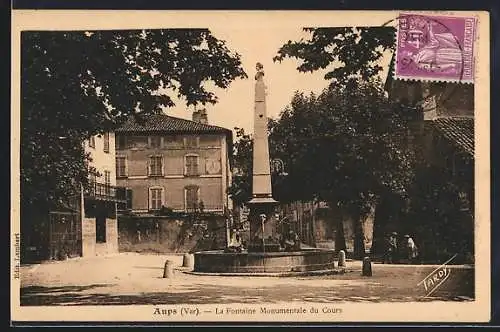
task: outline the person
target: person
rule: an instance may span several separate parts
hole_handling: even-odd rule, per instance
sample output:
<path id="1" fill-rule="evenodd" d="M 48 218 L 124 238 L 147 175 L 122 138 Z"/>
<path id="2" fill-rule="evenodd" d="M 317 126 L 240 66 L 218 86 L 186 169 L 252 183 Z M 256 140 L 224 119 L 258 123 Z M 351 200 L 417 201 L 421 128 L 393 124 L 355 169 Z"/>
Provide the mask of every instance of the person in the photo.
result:
<path id="1" fill-rule="evenodd" d="M 295 251 L 300 250 L 300 240 L 298 234 L 297 234 L 292 230 L 290 230 L 288 237 L 284 242 L 285 251 Z"/>
<path id="2" fill-rule="evenodd" d="M 397 253 L 397 232 L 393 232 L 387 236 L 386 239 L 386 253 L 384 262 L 387 263 L 391 264 L 395 262 Z"/>
<path id="3" fill-rule="evenodd" d="M 417 258 L 418 254 L 418 249 L 414 241 L 410 236 L 411 235 L 406 234 L 404 237 L 406 242 L 406 254 L 408 261 L 408 263 L 411 263 Z"/>
<path id="4" fill-rule="evenodd" d="M 230 251 L 240 252 L 242 251 L 242 247 L 241 238 L 239 232 L 234 229 L 233 231 L 233 235 L 230 240 L 230 242 L 228 246 L 228 249 L 230 249 Z"/>

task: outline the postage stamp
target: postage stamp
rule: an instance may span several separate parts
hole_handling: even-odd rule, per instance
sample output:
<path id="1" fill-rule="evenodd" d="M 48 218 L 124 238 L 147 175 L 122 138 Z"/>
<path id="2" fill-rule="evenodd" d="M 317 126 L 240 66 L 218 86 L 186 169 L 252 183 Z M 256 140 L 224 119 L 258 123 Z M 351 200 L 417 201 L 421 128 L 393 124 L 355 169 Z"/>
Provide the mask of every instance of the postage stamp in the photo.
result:
<path id="1" fill-rule="evenodd" d="M 417 79 L 435 81 L 448 81 L 466 83 L 473 83 L 475 67 L 474 44 L 476 37 L 476 28 L 477 20 L 473 17 L 437 16 L 410 14 L 403 14 L 399 16 L 397 27 L 397 37 L 395 77 L 403 79 Z"/>
<path id="2" fill-rule="evenodd" d="M 11 326 L 80 324 L 125 325 L 220 324 L 266 324 L 308 322 L 312 324 L 439 322 L 469 323 L 490 321 L 490 231 L 489 12 L 440 12 L 431 17 L 390 11 L 131 11 L 15 10 L 12 16 L 11 162 L 10 279 Z"/>

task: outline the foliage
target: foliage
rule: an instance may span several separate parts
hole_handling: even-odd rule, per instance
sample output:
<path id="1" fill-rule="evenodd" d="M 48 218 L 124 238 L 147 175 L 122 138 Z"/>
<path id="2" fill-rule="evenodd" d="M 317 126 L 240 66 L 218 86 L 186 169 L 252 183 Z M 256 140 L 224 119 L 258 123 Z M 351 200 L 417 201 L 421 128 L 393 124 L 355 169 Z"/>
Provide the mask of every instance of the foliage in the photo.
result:
<path id="1" fill-rule="evenodd" d="M 273 175 L 273 193 L 276 199 L 283 203 L 301 200 L 305 201 L 316 200 L 327 201 L 333 206 L 337 206 L 354 221 L 357 239 L 354 250 L 364 253 L 362 231 L 359 223 L 370 210 L 385 195 L 404 202 L 408 196 L 408 191 L 413 179 L 414 156 L 412 150 L 407 148 L 403 139 L 407 129 L 407 123 L 401 116 L 397 105 L 390 105 L 379 82 L 367 82 L 351 78 L 343 85 L 332 85 L 319 96 L 296 93 L 290 104 L 280 115 L 279 119 L 269 121 L 269 139 L 271 158 L 280 158 L 285 162 L 287 177 Z M 243 172 L 231 189 L 232 193 L 239 192 L 241 198 L 249 197 L 251 190 L 251 175 L 245 172 L 251 171 L 251 137 L 239 131 L 236 142 L 235 163 Z"/>
<path id="2" fill-rule="evenodd" d="M 467 253 L 474 253 L 474 220 L 469 208 L 471 208 L 468 201 L 464 202 L 460 197 L 461 192 L 470 190 L 470 184 L 464 187 L 457 184 L 457 180 L 449 170 L 433 166 L 421 166 L 416 169 L 416 177 L 410 192 L 412 199 L 409 205 L 409 212 L 406 219 L 412 224 L 416 236 L 420 243 L 423 259 L 438 257 L 442 261 L 448 260 L 454 253 L 459 255 L 454 259 L 455 263 L 465 262 Z"/>
<path id="3" fill-rule="evenodd" d="M 234 79 L 247 77 L 241 66 L 240 56 L 230 51 L 223 41 L 217 39 L 207 29 L 173 29 L 163 30 L 45 32 L 22 32 L 22 39 L 21 164 L 21 197 L 23 204 L 34 205 L 46 208 L 50 202 L 62 202 L 75 193 L 81 184 L 85 184 L 89 174 L 88 159 L 82 146 L 83 141 L 93 135 L 112 130 L 131 114 L 136 115 L 158 113 L 165 107 L 174 106 L 173 97 L 182 97 L 188 105 L 216 103 L 218 98 L 204 86 L 208 81 L 220 88 L 227 88 Z"/>
<path id="4" fill-rule="evenodd" d="M 231 186 L 228 191 L 229 194 L 236 205 L 240 205 L 250 200 L 252 193 L 251 187 L 252 185 L 252 171 L 253 149 L 253 138 L 248 134 L 246 134 L 243 128 L 235 128 L 236 138 L 233 147 L 233 153 L 234 173 Z"/>
<path id="5" fill-rule="evenodd" d="M 387 101 L 379 85 L 351 79 L 346 86 L 332 86 L 317 97 L 313 95 L 306 97 L 301 94 L 295 95 L 289 108 L 282 113 L 280 120 L 276 122 L 271 134 L 276 153 L 286 160 L 289 176 L 287 181 L 291 187 L 299 188 L 300 197 L 283 197 L 287 200 L 315 198 L 333 203 L 357 214 L 365 212 L 385 193 L 392 193 L 404 198 L 412 178 L 412 152 L 406 149 L 399 138 L 406 129 L 406 123 Z M 294 192 L 289 188 L 284 192 L 289 193 Z"/>
<path id="6" fill-rule="evenodd" d="M 365 211 L 382 195 L 389 192 L 404 198 L 407 194 L 407 189 L 412 179 L 412 152 L 404 148 L 400 138 L 406 129 L 406 123 L 388 102 L 379 84 L 367 83 L 360 80 L 351 79 L 346 86 L 332 86 L 318 96 L 296 93 L 288 107 L 281 113 L 280 118 L 269 122 L 271 158 L 280 158 L 285 162 L 286 171 L 289 175 L 285 178 L 275 178 L 273 189 L 278 200 L 285 201 L 316 199 L 328 201 L 359 213 Z M 236 141 L 237 150 L 235 156 L 236 162 L 245 175 L 251 163 L 251 138 L 240 131 Z M 246 190 L 251 186 L 244 181 L 250 178 L 243 176 L 240 183 L 235 183 L 236 190 Z"/>
<path id="7" fill-rule="evenodd" d="M 336 27 L 332 28 L 307 28 L 303 30 L 311 34 L 309 39 L 302 39 L 298 41 L 289 41 L 278 50 L 278 55 L 274 57 L 274 61 L 281 61 L 287 58 L 295 58 L 303 61 L 296 69 L 301 72 L 311 72 L 321 69 L 326 69 L 334 64 L 334 68 L 325 74 L 325 79 L 344 82 L 352 75 L 359 75 L 364 81 L 376 76 L 383 69 L 378 63 L 386 50 L 393 50 L 395 46 L 395 31 L 393 27 Z"/>

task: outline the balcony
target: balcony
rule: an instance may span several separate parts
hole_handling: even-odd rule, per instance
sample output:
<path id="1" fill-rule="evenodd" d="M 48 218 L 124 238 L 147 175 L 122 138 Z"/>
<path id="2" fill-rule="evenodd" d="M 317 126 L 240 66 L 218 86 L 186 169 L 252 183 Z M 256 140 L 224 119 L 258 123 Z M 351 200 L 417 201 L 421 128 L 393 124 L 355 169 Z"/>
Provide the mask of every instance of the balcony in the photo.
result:
<path id="1" fill-rule="evenodd" d="M 127 201 L 126 194 L 126 189 L 122 187 L 112 186 L 112 185 L 94 182 L 90 184 L 90 185 L 84 192 L 85 197 L 94 199 L 99 200 L 103 200 L 124 203 Z"/>

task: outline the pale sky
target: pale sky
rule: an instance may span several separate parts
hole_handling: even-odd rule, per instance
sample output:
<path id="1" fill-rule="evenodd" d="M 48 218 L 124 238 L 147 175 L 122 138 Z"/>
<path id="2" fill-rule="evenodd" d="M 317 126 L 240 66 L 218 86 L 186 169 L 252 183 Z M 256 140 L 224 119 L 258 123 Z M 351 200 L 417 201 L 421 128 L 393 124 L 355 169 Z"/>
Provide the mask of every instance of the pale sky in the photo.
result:
<path id="1" fill-rule="evenodd" d="M 247 133 L 253 132 L 253 109 L 255 64 L 259 62 L 263 63 L 265 75 L 264 79 L 267 87 L 267 111 L 268 117 L 277 118 L 280 113 L 290 102 L 294 92 L 298 90 L 307 94 L 311 92 L 320 93 L 329 83 L 323 78 L 327 70 L 323 70 L 312 73 L 302 73 L 296 70 L 300 60 L 292 59 L 286 59 L 280 63 L 275 63 L 271 60 L 277 53 L 278 49 L 289 40 L 296 40 L 310 35 L 299 28 L 285 27 L 271 30 L 262 28 L 260 31 L 254 27 L 250 29 L 233 27 L 224 29 L 220 28 L 209 28 L 217 38 L 225 40 L 229 49 L 239 53 L 242 58 L 242 64 L 249 77 L 243 80 L 239 79 L 233 81 L 228 89 L 214 89 L 219 99 L 218 104 L 206 106 L 209 123 L 231 129 L 235 127 L 243 127 Z M 191 119 L 193 108 L 188 109 L 182 101 L 176 101 L 176 107 L 167 109 L 167 114 L 187 119 Z M 386 57 L 381 65 L 386 69 L 390 57 Z M 381 77 L 385 79 L 386 71 L 381 73 Z"/>

